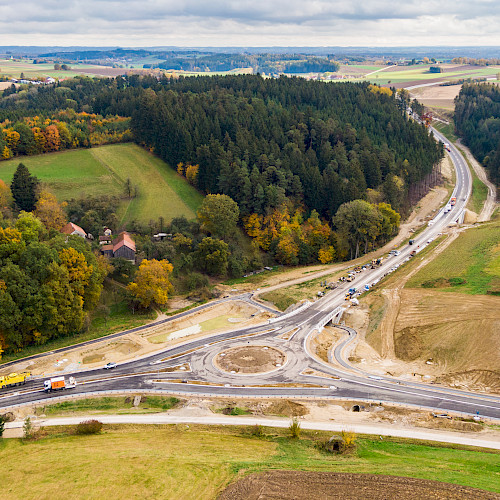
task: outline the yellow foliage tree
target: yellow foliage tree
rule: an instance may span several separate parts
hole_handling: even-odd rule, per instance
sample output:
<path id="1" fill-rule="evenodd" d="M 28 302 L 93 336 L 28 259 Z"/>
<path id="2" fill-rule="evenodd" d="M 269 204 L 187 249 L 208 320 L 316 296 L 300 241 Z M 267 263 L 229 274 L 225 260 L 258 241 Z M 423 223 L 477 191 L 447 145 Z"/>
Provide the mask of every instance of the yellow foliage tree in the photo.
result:
<path id="1" fill-rule="evenodd" d="M 185 171 L 185 175 L 187 180 L 191 185 L 196 186 L 197 184 L 198 173 L 199 169 L 199 165 L 188 165 Z"/>
<path id="2" fill-rule="evenodd" d="M 180 161 L 177 165 L 177 173 L 180 175 L 184 175 L 184 164 L 181 162 Z"/>
<path id="3" fill-rule="evenodd" d="M 4 181 L 0 179 L 0 211 L 7 208 L 11 197 L 10 190 L 9 188 Z"/>
<path id="4" fill-rule="evenodd" d="M 61 141 L 58 128 L 54 125 L 48 125 L 44 131 L 44 135 L 46 139 L 46 147 L 47 151 L 56 151 L 60 149 Z"/>
<path id="5" fill-rule="evenodd" d="M 59 256 L 61 263 L 67 270 L 69 275 L 69 279 L 72 287 L 79 295 L 83 296 L 85 288 L 89 284 L 89 279 L 93 271 L 93 267 L 88 265 L 84 255 L 73 248 L 68 248 L 60 251 Z"/>
<path id="6" fill-rule="evenodd" d="M 53 194 L 46 190 L 43 189 L 35 206 L 35 216 L 42 221 L 47 228 L 61 229 L 67 222 L 67 217 L 60 204 L 58 203 L 56 198 Z"/>
<path id="7" fill-rule="evenodd" d="M 2 152 L 2 158 L 4 159 L 8 159 L 12 157 L 13 155 L 11 150 L 6 146 L 4 146 L 4 148 Z"/>
<path id="8" fill-rule="evenodd" d="M 253 213 L 244 219 L 244 227 L 246 232 L 250 237 L 255 238 L 259 238 L 261 235 L 261 225 L 262 217 L 255 213 Z"/>
<path id="9" fill-rule="evenodd" d="M 5 130 L 5 139 L 10 150 L 13 152 L 17 151 L 18 141 L 19 143 L 20 138 L 20 134 L 16 131 L 10 128 Z"/>
<path id="10" fill-rule="evenodd" d="M 335 250 L 333 246 L 328 246 L 330 247 L 320 249 L 318 253 L 318 260 L 323 264 L 331 263 L 334 260 L 335 256 Z"/>
<path id="11" fill-rule="evenodd" d="M 159 260 L 154 259 L 150 260 L 144 259 L 140 265 L 134 282 L 130 283 L 127 288 L 131 293 L 139 302 L 142 307 L 149 308 L 152 304 L 163 305 L 167 303 L 169 294 L 173 289 L 170 280 L 170 275 L 173 270 L 173 265 L 167 260 Z"/>
<path id="12" fill-rule="evenodd" d="M 41 128 L 39 127 L 35 127 L 32 129 L 37 149 L 41 153 L 46 151 L 46 147 L 47 141 L 45 136 Z"/>

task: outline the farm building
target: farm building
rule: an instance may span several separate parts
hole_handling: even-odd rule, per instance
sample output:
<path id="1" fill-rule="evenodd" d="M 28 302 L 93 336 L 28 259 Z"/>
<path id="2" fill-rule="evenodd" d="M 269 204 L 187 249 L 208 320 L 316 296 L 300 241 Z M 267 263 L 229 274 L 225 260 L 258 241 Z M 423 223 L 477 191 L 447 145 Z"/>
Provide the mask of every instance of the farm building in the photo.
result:
<path id="1" fill-rule="evenodd" d="M 60 231 L 64 234 L 69 235 L 77 235 L 83 238 L 87 238 L 87 233 L 79 226 L 71 222 L 70 222 L 64 226 Z"/>
<path id="2" fill-rule="evenodd" d="M 115 258 L 120 257 L 135 263 L 135 254 L 136 250 L 135 243 L 127 232 L 124 231 L 119 234 L 115 240 L 113 240 L 112 244 L 104 244 L 101 248 L 101 253 L 110 257 Z"/>

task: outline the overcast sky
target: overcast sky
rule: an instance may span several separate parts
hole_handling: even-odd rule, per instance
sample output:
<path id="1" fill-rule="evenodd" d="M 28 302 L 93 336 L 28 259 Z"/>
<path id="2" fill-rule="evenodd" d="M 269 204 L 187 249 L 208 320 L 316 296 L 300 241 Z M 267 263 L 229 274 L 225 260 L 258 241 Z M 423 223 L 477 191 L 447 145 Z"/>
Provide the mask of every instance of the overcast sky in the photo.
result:
<path id="1" fill-rule="evenodd" d="M 434 45 L 500 45 L 500 0 L 252 0 L 0 0 L 0 45 L 158 46 L 163 45 L 188 46 L 397 46 Z"/>

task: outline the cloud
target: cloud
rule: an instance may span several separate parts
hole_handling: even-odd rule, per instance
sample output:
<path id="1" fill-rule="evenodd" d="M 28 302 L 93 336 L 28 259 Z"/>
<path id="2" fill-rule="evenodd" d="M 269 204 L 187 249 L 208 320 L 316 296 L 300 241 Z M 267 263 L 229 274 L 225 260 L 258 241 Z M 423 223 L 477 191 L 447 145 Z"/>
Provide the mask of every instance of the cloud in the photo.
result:
<path id="1" fill-rule="evenodd" d="M 377 45 L 381 43 L 399 45 L 434 45 L 438 44 L 473 45 L 494 45 L 500 43 L 500 18 L 496 0 L 410 0 L 403 2 L 384 0 L 238 0 L 66 0 L 47 0 L 42 2 L 31 0 L 0 0 L 2 15 L 0 22 L 0 44 L 7 45 L 25 44 L 48 45 L 158 45 L 273 45 Z"/>

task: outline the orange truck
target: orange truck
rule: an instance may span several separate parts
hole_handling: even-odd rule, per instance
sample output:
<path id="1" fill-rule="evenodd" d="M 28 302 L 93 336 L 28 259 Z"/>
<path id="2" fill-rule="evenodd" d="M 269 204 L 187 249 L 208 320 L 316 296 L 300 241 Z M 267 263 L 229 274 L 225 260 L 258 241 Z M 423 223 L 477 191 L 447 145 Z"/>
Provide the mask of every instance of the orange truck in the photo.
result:
<path id="1" fill-rule="evenodd" d="M 456 197 L 452 197 L 450 201 L 450 205 L 453 206 L 456 204 Z"/>
<path id="2" fill-rule="evenodd" d="M 74 377 L 69 377 L 67 381 L 63 375 L 59 377 L 54 377 L 44 381 L 44 391 L 48 393 L 53 391 L 74 388 L 76 385 L 76 381 Z"/>

